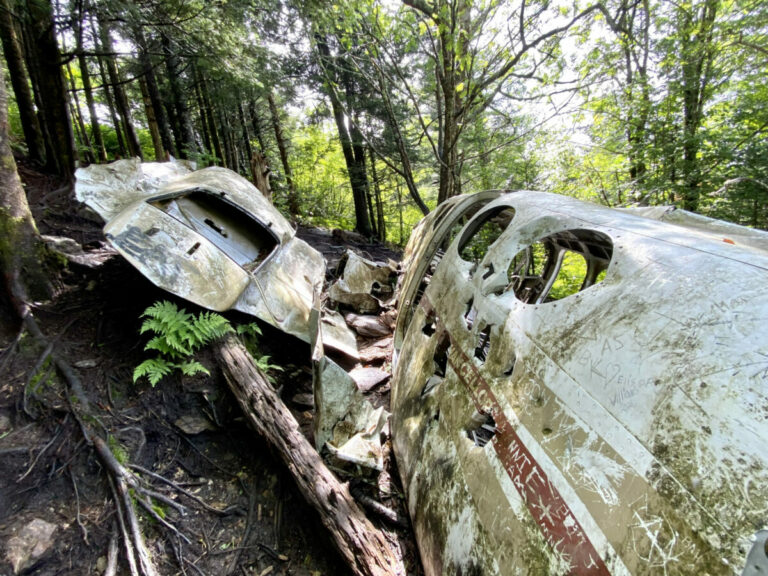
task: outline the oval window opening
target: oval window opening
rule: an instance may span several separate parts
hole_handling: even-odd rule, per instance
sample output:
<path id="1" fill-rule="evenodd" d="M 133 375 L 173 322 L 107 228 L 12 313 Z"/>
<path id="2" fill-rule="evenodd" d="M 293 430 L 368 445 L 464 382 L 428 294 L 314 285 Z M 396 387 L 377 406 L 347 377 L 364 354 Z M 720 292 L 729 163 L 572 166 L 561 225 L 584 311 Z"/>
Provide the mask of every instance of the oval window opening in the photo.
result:
<path id="1" fill-rule="evenodd" d="M 517 298 L 525 303 L 538 304 L 560 300 L 601 282 L 604 278 L 612 256 L 613 246 L 609 237 L 603 233 L 589 230 L 576 229 L 559 232 L 548 236 L 528 246 L 516 254 L 508 268 L 508 285 L 506 291 L 512 290 Z"/>
<path id="2" fill-rule="evenodd" d="M 459 255 L 464 261 L 479 263 L 485 256 L 489 248 L 494 244 L 509 225 L 513 219 L 515 214 L 514 208 L 501 206 L 488 211 L 475 220 L 467 230 L 462 238 L 458 248 Z"/>

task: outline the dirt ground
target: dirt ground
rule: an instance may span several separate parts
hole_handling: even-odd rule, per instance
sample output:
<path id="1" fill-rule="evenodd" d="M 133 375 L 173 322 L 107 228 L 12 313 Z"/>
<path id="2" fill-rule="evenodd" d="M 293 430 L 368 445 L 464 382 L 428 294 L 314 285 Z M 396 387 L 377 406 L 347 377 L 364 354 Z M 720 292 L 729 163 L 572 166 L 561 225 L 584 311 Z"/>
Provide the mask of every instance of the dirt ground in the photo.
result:
<path id="1" fill-rule="evenodd" d="M 120 257 L 112 257 L 96 270 L 69 263 L 61 278 L 55 300 L 35 306 L 34 315 L 54 350 L 76 369 L 89 400 L 98 407 L 98 425 L 114 450 L 151 488 L 181 505 L 177 508 L 155 500 L 156 512 L 178 530 L 174 532 L 146 514 L 139 518 L 152 556 L 160 574 L 249 575 L 285 574 L 314 576 L 348 574 L 314 510 L 305 503 L 288 473 L 266 444 L 248 428 L 209 351 L 201 357 L 212 376 L 167 377 L 156 386 L 132 382 L 132 371 L 145 357 L 139 332 L 141 312 L 157 300 L 175 298 L 153 286 Z M 0 347 L 0 576 L 15 574 L 67 575 L 104 574 L 110 542 L 119 533 L 108 479 L 70 411 L 66 385 L 52 365 L 50 354 L 28 335 L 3 320 Z M 101 225 L 81 211 L 72 211 L 68 188 L 21 166 L 21 172 L 41 233 L 69 237 L 91 250 L 102 245 Z M 275 372 L 276 386 L 304 429 L 311 430 L 312 414 L 304 399 L 313 391 L 308 346 L 266 326 L 259 345 L 283 371 Z M 405 511 L 394 462 L 389 457 L 384 479 L 343 476 L 369 496 L 404 515 Z M 388 526 L 373 518 L 401 547 L 411 574 L 421 575 L 410 528 Z M 301 235 L 325 253 L 331 269 L 345 249 L 343 242 L 322 231 L 304 230 Z M 397 253 L 382 246 L 356 246 L 376 259 L 397 258 Z M 38 548 L 24 559 L 26 531 L 38 527 Z M 128 573 L 121 551 L 119 574 Z M 386 401 L 386 387 L 377 391 L 379 401 Z M 178 302 L 189 311 L 196 311 L 194 305 Z"/>

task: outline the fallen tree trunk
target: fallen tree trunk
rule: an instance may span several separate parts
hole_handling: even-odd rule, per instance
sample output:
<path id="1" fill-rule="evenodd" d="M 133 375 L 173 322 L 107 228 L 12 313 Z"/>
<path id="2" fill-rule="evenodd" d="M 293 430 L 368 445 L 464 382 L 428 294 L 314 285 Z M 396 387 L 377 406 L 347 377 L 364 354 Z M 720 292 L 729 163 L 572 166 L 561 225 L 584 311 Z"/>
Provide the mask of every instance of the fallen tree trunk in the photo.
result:
<path id="1" fill-rule="evenodd" d="M 318 453 L 302 434 L 296 421 L 243 346 L 233 337 L 229 337 L 218 344 L 216 352 L 228 383 L 252 427 L 274 447 L 293 475 L 300 490 L 309 503 L 319 512 L 322 522 L 328 529 L 337 548 L 356 575 L 396 575 L 405 574 L 402 558 L 395 544 L 370 522 L 352 497 L 346 484 L 342 484 L 326 467 Z"/>

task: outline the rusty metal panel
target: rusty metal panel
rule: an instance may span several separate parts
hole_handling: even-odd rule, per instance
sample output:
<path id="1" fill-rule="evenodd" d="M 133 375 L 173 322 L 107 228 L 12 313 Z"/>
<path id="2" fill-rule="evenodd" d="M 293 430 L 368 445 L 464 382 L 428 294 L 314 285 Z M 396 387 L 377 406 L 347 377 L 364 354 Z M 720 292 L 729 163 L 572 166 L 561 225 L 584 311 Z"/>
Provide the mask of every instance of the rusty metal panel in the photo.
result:
<path id="1" fill-rule="evenodd" d="M 759 248 L 761 234 L 743 230 L 742 236 L 759 239 L 750 246 L 732 243 L 709 231 L 699 231 L 543 193 L 517 192 L 486 204 L 450 243 L 433 268 L 405 276 L 402 294 L 423 294 L 401 300 L 392 399 L 393 443 L 427 574 L 739 574 L 744 567 L 756 530 L 765 526 L 768 503 L 768 456 L 763 448 L 768 434 L 768 404 L 764 396 L 768 379 L 768 252 Z M 570 294 L 556 295 L 566 257 L 582 257 L 584 279 Z M 436 224 L 432 216 L 422 226 L 420 255 L 449 238 L 450 220 Z"/>

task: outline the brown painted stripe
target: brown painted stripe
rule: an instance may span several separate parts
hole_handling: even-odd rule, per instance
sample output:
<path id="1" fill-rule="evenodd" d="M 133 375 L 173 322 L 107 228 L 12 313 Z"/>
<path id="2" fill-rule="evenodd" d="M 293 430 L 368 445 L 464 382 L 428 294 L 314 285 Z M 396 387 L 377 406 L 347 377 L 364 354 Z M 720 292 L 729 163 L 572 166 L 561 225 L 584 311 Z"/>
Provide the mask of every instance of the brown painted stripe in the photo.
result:
<path id="1" fill-rule="evenodd" d="M 508 475 L 540 529 L 548 545 L 570 564 L 569 576 L 611 576 L 608 568 L 565 501 L 523 442 L 505 415 L 497 399 L 475 365 L 448 333 L 454 353 L 449 355 L 448 362 L 469 392 L 478 411 L 493 416 L 497 431 L 491 442 Z M 428 315 L 435 310 L 426 294 L 419 303 Z M 438 331 L 444 331 L 446 326 L 436 317 Z"/>
<path id="2" fill-rule="evenodd" d="M 458 357 L 458 362 L 452 354 L 447 361 L 471 394 L 477 410 L 492 415 L 496 424 L 497 432 L 492 439 L 492 444 L 510 479 L 524 501 L 550 547 L 564 557 L 570 564 L 569 574 L 574 576 L 607 575 L 611 574 L 565 501 L 522 441 L 505 415 L 489 386 L 470 359 L 452 340 L 452 347 Z"/>

